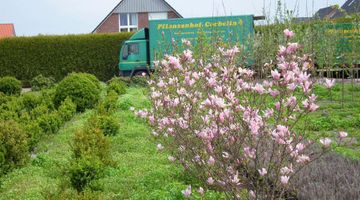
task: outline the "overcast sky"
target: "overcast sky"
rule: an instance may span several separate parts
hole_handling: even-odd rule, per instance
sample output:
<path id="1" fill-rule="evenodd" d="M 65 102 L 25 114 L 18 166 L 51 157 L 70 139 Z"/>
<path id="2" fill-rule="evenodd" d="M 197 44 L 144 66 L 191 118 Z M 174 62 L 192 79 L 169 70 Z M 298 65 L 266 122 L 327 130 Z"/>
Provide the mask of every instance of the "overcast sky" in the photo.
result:
<path id="1" fill-rule="evenodd" d="M 121 0 L 0 0 L 0 23 L 14 23 L 17 35 L 24 36 L 43 34 L 67 34 L 90 33 L 101 21 Z M 266 13 L 275 14 L 275 5 L 277 0 L 166 0 L 171 5 L 184 17 L 216 16 L 229 15 L 238 15 L 249 14 L 262 15 L 264 4 Z M 295 10 L 298 16 L 311 16 L 312 12 L 324 7 L 337 4 L 341 6 L 346 0 L 282 0 L 288 9 Z"/>

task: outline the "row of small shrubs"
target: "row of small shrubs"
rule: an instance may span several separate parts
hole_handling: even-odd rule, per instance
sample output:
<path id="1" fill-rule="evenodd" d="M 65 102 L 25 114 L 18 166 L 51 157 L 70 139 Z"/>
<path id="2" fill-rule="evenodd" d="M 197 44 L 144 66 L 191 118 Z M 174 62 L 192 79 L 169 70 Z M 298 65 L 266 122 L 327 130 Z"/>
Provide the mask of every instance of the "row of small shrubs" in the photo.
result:
<path id="1" fill-rule="evenodd" d="M 122 42 L 128 39 L 132 33 L 118 33 L 116 34 L 95 34 L 81 35 L 49 36 L 21 37 L 0 40 L 0 76 L 13 76 L 28 84 L 34 77 L 40 74 L 46 77 L 52 77 L 57 81 L 59 81 L 72 72 L 85 72 L 93 74 L 102 81 L 110 80 L 113 76 L 118 74 L 118 66 L 117 68 L 119 53 Z"/>
<path id="2" fill-rule="evenodd" d="M 37 77 L 34 82 L 39 92 L 30 92 L 19 95 L 20 91 L 12 88 L 21 88 L 21 82 L 12 77 L 8 77 L 2 78 L 5 86 L 1 87 L 5 93 L 0 93 L 0 118 L 1 122 L 0 143 L 0 175 L 6 173 L 14 168 L 23 166 L 29 159 L 29 154 L 43 136 L 47 134 L 56 134 L 63 124 L 71 119 L 77 111 L 81 112 L 88 108 L 93 108 L 98 102 L 100 96 L 101 88 L 99 80 L 93 75 L 82 73 L 72 73 L 61 81 L 56 87 L 51 87 L 53 84 L 52 80 L 42 76 Z"/>
<path id="3" fill-rule="evenodd" d="M 94 113 L 90 118 L 83 128 L 79 129 L 75 134 L 72 144 L 73 155 L 70 164 L 70 169 L 68 172 L 71 184 L 80 194 L 87 188 L 92 191 L 99 189 L 96 181 L 104 175 L 104 171 L 107 166 L 111 165 L 112 161 L 110 151 L 110 139 L 106 136 L 113 136 L 118 133 L 120 126 L 118 120 L 113 114 L 117 108 L 117 102 L 119 95 L 126 94 L 126 85 L 118 78 L 114 78 L 108 82 L 106 96 L 99 103 L 94 111 Z"/>

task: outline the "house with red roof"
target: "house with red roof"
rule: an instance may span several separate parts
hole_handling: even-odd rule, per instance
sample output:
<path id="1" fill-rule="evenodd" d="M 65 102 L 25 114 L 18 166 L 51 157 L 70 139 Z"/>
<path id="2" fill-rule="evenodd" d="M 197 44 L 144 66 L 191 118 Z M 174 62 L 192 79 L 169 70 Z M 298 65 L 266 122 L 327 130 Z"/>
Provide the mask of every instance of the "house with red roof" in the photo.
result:
<path id="1" fill-rule="evenodd" d="M 91 33 L 99 33 L 122 32 L 133 32 L 148 26 L 148 21 L 155 19 L 161 19 L 182 18 L 182 16 L 169 4 L 164 0 L 121 0 L 115 7 L 100 23 Z"/>
<path id="2" fill-rule="evenodd" d="M 0 39 L 5 38 L 14 37 L 16 36 L 15 29 L 13 24 L 0 24 Z"/>

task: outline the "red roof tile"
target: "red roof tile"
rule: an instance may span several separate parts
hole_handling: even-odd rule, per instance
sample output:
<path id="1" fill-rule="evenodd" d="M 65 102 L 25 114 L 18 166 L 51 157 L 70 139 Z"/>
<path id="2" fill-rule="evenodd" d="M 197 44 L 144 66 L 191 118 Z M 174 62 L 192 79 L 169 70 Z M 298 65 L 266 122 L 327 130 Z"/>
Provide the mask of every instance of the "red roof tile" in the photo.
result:
<path id="1" fill-rule="evenodd" d="M 14 25 L 12 24 L 0 24 L 0 39 L 2 38 L 11 37 L 15 36 L 15 32 Z"/>

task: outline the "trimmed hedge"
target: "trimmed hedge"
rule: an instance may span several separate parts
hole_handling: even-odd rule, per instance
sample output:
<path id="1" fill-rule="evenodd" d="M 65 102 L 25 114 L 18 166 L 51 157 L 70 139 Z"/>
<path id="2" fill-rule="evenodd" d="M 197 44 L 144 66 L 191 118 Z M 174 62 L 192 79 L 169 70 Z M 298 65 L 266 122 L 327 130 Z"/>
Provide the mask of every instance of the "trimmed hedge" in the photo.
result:
<path id="1" fill-rule="evenodd" d="M 93 74 L 102 81 L 106 81 L 118 74 L 118 66 L 117 68 L 119 53 L 122 42 L 128 39 L 132 33 L 117 33 L 115 34 L 95 34 L 77 35 L 55 36 L 16 37 L 0 40 L 0 76 L 13 76 L 27 84 L 35 77 L 41 74 L 46 77 L 54 77 L 57 82 L 63 79 L 68 73 L 75 72 L 84 72 Z"/>

